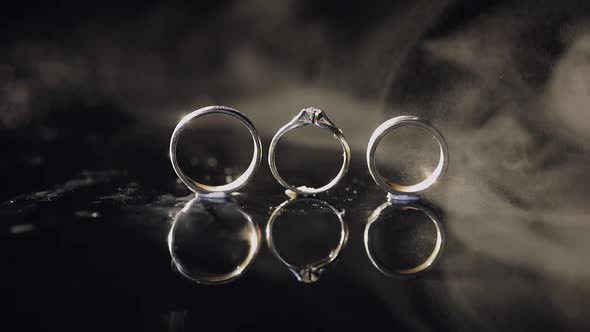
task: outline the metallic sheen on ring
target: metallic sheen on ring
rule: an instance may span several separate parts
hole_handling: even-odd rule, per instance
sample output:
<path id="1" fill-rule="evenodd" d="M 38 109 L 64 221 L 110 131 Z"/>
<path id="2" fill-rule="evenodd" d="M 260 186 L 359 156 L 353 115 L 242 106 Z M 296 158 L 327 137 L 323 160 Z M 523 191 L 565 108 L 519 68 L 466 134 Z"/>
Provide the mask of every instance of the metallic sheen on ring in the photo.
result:
<path id="1" fill-rule="evenodd" d="M 448 166 L 449 153 L 447 144 L 441 133 L 429 124 L 427 121 L 415 116 L 409 116 L 405 115 L 392 118 L 386 121 L 375 130 L 370 138 L 367 150 L 367 162 L 369 171 L 376 184 L 383 189 L 394 196 L 420 195 L 435 183 L 445 173 Z M 376 164 L 376 150 L 381 140 L 386 134 L 395 129 L 404 126 L 415 126 L 427 131 L 435 138 L 439 146 L 440 155 L 438 164 L 433 172 L 424 180 L 416 184 L 410 185 L 405 185 L 394 183 L 383 178 L 377 169 Z"/>
<path id="2" fill-rule="evenodd" d="M 182 118 L 176 127 L 171 137 L 169 153 L 170 158 L 174 171 L 182 182 L 192 191 L 198 194 L 227 193 L 237 191 L 245 185 L 253 175 L 261 162 L 262 154 L 262 145 L 256 129 L 251 121 L 242 113 L 236 110 L 226 106 L 209 106 L 194 111 Z M 252 159 L 246 171 L 234 181 L 225 185 L 213 186 L 202 184 L 190 178 L 180 169 L 177 159 L 177 146 L 181 134 L 191 120 L 210 114 L 216 114 L 214 113 L 228 115 L 237 119 L 246 126 L 252 138 L 254 146 L 254 150 Z"/>
<path id="3" fill-rule="evenodd" d="M 336 185 L 347 173 L 350 162 L 350 148 L 342 132 L 326 115 L 322 110 L 311 107 L 303 110 L 289 122 L 277 131 L 270 144 L 268 161 L 272 174 L 278 182 L 286 188 L 298 194 L 305 195 L 317 194 L 325 191 Z M 296 187 L 288 183 L 282 178 L 277 169 L 275 159 L 275 153 L 276 147 L 282 137 L 290 131 L 308 125 L 314 125 L 321 128 L 329 130 L 340 143 L 343 150 L 343 162 L 340 170 L 336 177 L 327 184 L 319 188 L 300 187 Z"/>

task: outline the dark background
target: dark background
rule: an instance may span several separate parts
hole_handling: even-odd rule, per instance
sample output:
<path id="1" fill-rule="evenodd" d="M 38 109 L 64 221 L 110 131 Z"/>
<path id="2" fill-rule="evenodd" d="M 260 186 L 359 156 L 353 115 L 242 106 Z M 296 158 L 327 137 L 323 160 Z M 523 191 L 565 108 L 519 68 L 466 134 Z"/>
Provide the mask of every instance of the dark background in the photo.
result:
<path id="1" fill-rule="evenodd" d="M 429 331 L 588 329 L 590 284 L 588 183 L 590 123 L 587 106 L 590 101 L 590 4 L 586 1 L 366 1 L 357 3 L 336 1 L 206 1 L 175 4 L 155 1 L 68 1 L 48 2 L 20 1 L 0 4 L 0 245 L 3 330 L 59 329 L 74 330 L 364 330 L 393 329 Z M 265 151 L 263 162 L 255 177 L 236 200 L 263 230 L 271 210 L 287 198 L 266 167 L 266 151 L 273 134 L 303 107 L 318 106 L 345 132 L 353 154 L 349 175 L 323 198 L 344 211 L 351 233 L 337 263 L 314 284 L 300 283 L 269 251 L 263 240 L 258 256 L 243 277 L 223 285 L 207 286 L 184 280 L 171 269 L 166 240 L 173 216 L 189 199 L 189 191 L 178 182 L 166 154 L 170 136 L 180 117 L 195 109 L 219 103 L 243 111 L 258 128 Z M 363 246 L 363 231 L 370 213 L 385 201 L 385 196 L 369 177 L 363 157 L 370 134 L 383 121 L 399 114 L 415 114 L 429 120 L 448 139 L 451 160 L 447 175 L 422 201 L 443 220 L 447 242 L 440 259 L 432 269 L 412 279 L 387 278 L 371 265 Z M 249 157 L 246 134 L 220 120 L 200 127 L 191 137 L 186 158 L 195 177 L 223 181 L 244 169 Z M 281 163 L 288 178 L 321 183 L 336 171 L 340 147 L 326 134 L 311 132 L 286 139 Z M 407 170 L 390 176 L 410 179 L 429 167 L 433 157 L 423 152 L 430 142 L 409 132 L 388 143 L 381 168 Z M 384 250 L 418 257 L 430 237 L 408 230 L 410 241 L 394 234 Z M 301 247 L 322 248 L 322 241 Z M 212 264 L 206 251 L 198 258 Z"/>

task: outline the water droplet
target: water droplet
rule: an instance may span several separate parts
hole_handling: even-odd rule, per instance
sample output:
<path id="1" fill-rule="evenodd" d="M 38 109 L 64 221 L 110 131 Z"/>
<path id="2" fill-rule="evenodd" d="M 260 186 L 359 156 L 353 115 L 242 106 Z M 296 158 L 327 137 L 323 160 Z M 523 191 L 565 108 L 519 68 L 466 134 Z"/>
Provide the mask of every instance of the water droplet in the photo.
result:
<path id="1" fill-rule="evenodd" d="M 99 212 L 93 211 L 89 211 L 79 210 L 81 211 L 77 211 L 73 214 L 77 217 L 82 218 L 92 218 L 92 219 L 101 217 L 102 216 Z"/>
<path id="2" fill-rule="evenodd" d="M 10 229 L 10 233 L 14 234 L 18 234 L 28 232 L 35 230 L 35 225 L 31 224 L 22 224 L 18 225 L 13 225 Z"/>
<path id="3" fill-rule="evenodd" d="M 29 163 L 33 166 L 39 166 L 42 162 L 42 157 L 37 155 L 33 156 L 31 156 L 28 160 Z"/>
<path id="4" fill-rule="evenodd" d="M 217 166 L 218 164 L 218 162 L 216 158 L 212 157 L 211 157 L 207 159 L 207 164 L 208 166 L 213 168 Z"/>

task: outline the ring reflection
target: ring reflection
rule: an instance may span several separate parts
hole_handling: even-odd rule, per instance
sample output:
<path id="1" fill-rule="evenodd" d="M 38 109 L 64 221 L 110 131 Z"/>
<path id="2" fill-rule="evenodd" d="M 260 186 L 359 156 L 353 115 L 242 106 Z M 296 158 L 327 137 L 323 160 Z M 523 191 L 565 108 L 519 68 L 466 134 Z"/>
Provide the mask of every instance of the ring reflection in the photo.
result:
<path id="1" fill-rule="evenodd" d="M 229 201 L 212 201 L 195 198 L 188 202 L 183 209 L 175 215 L 168 237 L 168 247 L 171 257 L 173 266 L 183 277 L 196 282 L 206 284 L 218 284 L 232 281 L 240 277 L 253 261 L 259 250 L 261 239 L 260 230 L 249 215 L 242 210 L 236 203 Z"/>
<path id="2" fill-rule="evenodd" d="M 343 219 L 344 211 L 340 211 L 327 202 L 317 198 L 304 197 L 298 199 L 288 200 L 279 205 L 272 213 L 266 226 L 266 237 L 269 248 L 273 255 L 286 266 L 296 277 L 298 281 L 309 283 L 316 282 L 329 265 L 336 260 L 346 243 L 348 236 L 348 229 Z"/>
<path id="3" fill-rule="evenodd" d="M 418 203 L 398 204 L 394 202 L 387 201 L 376 209 L 371 215 L 365 228 L 364 237 L 365 248 L 370 261 L 379 271 L 387 276 L 395 278 L 407 278 L 414 277 L 428 270 L 434 266 L 442 254 L 445 236 L 443 227 L 439 219 L 433 211 L 427 207 Z"/>

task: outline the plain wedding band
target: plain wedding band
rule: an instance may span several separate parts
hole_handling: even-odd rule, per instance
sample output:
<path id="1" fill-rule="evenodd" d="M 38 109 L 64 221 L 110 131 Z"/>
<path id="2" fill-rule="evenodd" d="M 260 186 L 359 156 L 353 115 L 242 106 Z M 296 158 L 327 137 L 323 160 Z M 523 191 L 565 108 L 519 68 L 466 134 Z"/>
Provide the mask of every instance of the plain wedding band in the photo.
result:
<path id="1" fill-rule="evenodd" d="M 373 133 L 369 141 L 366 155 L 368 167 L 370 174 L 378 186 L 387 192 L 395 196 L 420 195 L 437 182 L 438 179 L 443 176 L 447 169 L 449 156 L 447 143 L 441 133 L 433 127 L 425 120 L 415 116 L 409 116 L 405 115 L 392 118 L 381 124 Z M 433 172 L 421 182 L 411 185 L 403 185 L 392 182 L 382 177 L 376 166 L 376 151 L 379 144 L 383 137 L 391 131 L 404 126 L 414 126 L 422 129 L 433 135 L 439 147 L 439 161 Z"/>
<path id="2" fill-rule="evenodd" d="M 236 191 L 243 187 L 250 179 L 254 174 L 260 164 L 262 156 L 262 146 L 261 141 L 256 129 L 251 121 L 242 113 L 232 108 L 225 106 L 209 106 L 194 111 L 182 118 L 175 128 L 171 138 L 169 152 L 170 159 L 174 170 L 180 180 L 192 191 L 198 194 L 227 193 Z M 252 138 L 254 149 L 252 159 L 246 171 L 234 181 L 225 185 L 213 186 L 200 183 L 187 176 L 181 169 L 178 163 L 177 154 L 178 143 L 180 136 L 183 131 L 191 121 L 209 114 L 222 114 L 230 116 L 238 120 L 246 126 Z"/>

